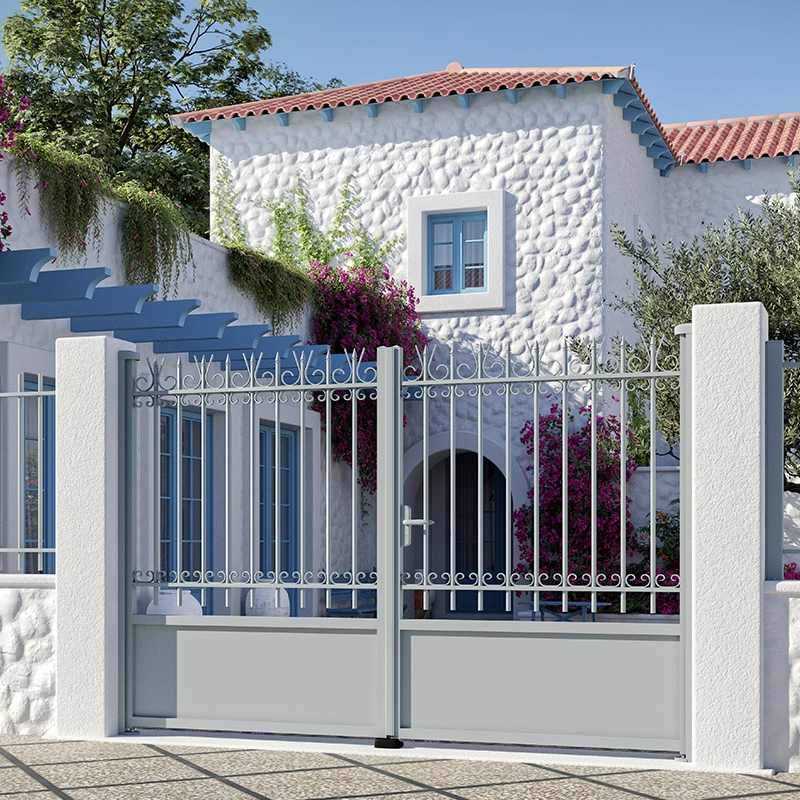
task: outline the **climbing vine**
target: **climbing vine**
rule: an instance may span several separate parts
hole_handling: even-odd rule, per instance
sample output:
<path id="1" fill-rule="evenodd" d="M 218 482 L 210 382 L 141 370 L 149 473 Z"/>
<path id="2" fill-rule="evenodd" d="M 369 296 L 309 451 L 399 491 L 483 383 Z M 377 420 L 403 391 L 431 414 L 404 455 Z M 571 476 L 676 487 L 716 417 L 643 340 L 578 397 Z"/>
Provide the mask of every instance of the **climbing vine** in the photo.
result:
<path id="1" fill-rule="evenodd" d="M 126 279 L 129 283 L 144 282 L 159 284 L 167 294 L 175 292 L 178 278 L 193 261 L 187 221 L 176 204 L 156 192 L 148 192 L 133 182 L 115 187 L 100 163 L 88 155 L 71 153 L 55 145 L 26 136 L 18 137 L 10 151 L 16 156 L 15 167 L 21 208 L 27 210 L 30 202 L 29 185 L 38 190 L 40 210 L 44 221 L 54 238 L 60 254 L 83 261 L 90 246 L 98 253 L 102 242 L 104 213 L 110 200 L 117 199 L 127 204 L 121 224 L 121 253 Z"/>

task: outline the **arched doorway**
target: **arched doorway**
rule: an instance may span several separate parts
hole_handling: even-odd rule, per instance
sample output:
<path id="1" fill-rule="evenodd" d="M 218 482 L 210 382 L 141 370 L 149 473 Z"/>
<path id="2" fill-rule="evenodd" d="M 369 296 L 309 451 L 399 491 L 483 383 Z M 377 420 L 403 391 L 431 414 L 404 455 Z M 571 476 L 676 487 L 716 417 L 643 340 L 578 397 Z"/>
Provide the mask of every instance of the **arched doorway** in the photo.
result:
<path id="1" fill-rule="evenodd" d="M 430 469 L 429 512 L 435 524 L 429 532 L 430 564 L 432 571 L 440 574 L 454 571 L 462 574 L 461 583 L 470 583 L 476 579 L 480 565 L 483 574 L 498 576 L 487 579 L 488 583 L 501 581 L 506 569 L 506 480 L 500 469 L 484 456 L 480 470 L 478 456 L 475 452 L 462 452 L 455 455 L 455 470 L 451 469 L 450 456 L 445 457 Z M 456 591 L 455 609 L 451 609 L 449 593 L 445 592 L 436 602 L 436 617 L 455 612 L 459 614 L 505 614 L 505 592 L 483 592 L 482 611 L 478 611 L 478 591 Z M 421 552 L 414 554 L 415 565 L 421 563 Z M 417 547 L 421 551 L 422 541 Z"/>

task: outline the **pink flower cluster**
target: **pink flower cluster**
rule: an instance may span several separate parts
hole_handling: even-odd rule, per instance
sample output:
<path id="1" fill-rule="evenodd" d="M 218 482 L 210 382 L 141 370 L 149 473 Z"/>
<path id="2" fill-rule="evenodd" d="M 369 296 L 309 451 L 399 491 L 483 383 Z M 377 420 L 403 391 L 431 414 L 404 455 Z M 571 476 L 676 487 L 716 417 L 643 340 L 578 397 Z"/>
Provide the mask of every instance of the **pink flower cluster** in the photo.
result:
<path id="1" fill-rule="evenodd" d="M 17 105 L 12 92 L 6 86 L 4 77 L 0 75 L 0 161 L 3 157 L 2 150 L 7 150 L 13 147 L 17 133 L 22 129 L 22 122 L 17 118 L 17 114 L 26 110 L 30 107 L 30 102 L 27 96 L 22 97 Z M 7 212 L 3 209 L 0 213 L 0 252 L 4 249 L 3 240 L 11 236 L 12 230 Z M 0 190 L 0 208 L 4 205 L 7 199 L 4 191 Z"/>
<path id="2" fill-rule="evenodd" d="M 366 361 L 375 361 L 379 346 L 399 346 L 403 348 L 406 365 L 410 364 L 418 349 L 424 348 L 427 342 L 416 307 L 418 301 L 411 286 L 407 282 L 394 280 L 385 266 L 380 272 L 363 267 L 345 268 L 318 264 L 311 264 L 314 304 L 312 327 L 313 342 L 330 344 L 332 353 L 354 352 Z M 357 401 L 356 463 L 359 484 L 370 493 L 374 493 L 377 479 L 376 462 L 377 412 L 376 399 L 365 396 Z M 340 400 L 332 404 L 331 418 L 333 457 L 353 467 L 351 403 Z M 324 411 L 324 402 L 316 401 L 315 410 Z"/>
<path id="3" fill-rule="evenodd" d="M 792 562 L 784 565 L 784 580 L 800 580 L 800 571 L 798 571 L 798 567 L 796 562 Z"/>

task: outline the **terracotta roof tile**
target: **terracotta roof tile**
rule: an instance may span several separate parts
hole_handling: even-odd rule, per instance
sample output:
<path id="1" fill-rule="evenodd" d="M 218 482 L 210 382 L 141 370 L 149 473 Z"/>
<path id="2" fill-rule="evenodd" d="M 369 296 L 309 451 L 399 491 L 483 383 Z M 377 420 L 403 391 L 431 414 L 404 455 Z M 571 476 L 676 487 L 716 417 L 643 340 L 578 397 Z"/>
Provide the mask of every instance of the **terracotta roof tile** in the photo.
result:
<path id="1" fill-rule="evenodd" d="M 479 69 L 467 69 L 454 62 L 442 71 L 395 79 L 319 91 L 173 115 L 172 119 L 178 124 L 227 118 L 254 116 L 360 105 L 509 89 L 520 89 L 557 84 L 575 83 L 621 77 L 629 78 L 630 68 L 617 66 L 591 67 L 579 67 Z M 636 83 L 632 81 L 647 109 L 651 110 Z"/>
<path id="2" fill-rule="evenodd" d="M 676 156 L 679 163 L 695 163 L 766 157 L 787 156 L 800 154 L 800 114 L 773 115 L 670 124 L 664 126 L 667 144 Z"/>

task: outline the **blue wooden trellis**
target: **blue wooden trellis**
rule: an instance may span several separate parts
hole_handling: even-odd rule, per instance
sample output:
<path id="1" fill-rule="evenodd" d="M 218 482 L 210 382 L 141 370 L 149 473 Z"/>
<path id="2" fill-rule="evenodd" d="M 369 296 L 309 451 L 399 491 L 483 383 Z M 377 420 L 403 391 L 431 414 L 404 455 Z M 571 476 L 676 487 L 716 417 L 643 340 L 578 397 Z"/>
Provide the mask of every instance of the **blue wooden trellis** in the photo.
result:
<path id="1" fill-rule="evenodd" d="M 282 382 L 298 382 L 301 365 L 305 365 L 310 382 L 323 383 L 326 379 L 326 363 L 319 359 L 329 353 L 329 345 L 302 345 L 300 336 L 271 336 L 272 325 L 234 325 L 238 313 L 194 313 L 202 304 L 197 299 L 151 300 L 160 288 L 154 284 L 103 287 L 99 285 L 111 275 L 111 270 L 103 267 L 43 271 L 43 267 L 56 258 L 57 252 L 49 247 L 0 252 L 0 305 L 21 305 L 21 318 L 28 320 L 69 319 L 72 333 L 111 333 L 118 338 L 136 343 L 151 343 L 155 354 L 186 354 L 189 359 L 212 359 L 221 365 L 229 363 L 232 370 L 247 370 L 254 358 L 265 374 L 273 374 L 279 362 Z M 330 362 L 334 383 L 350 380 L 352 356 L 333 355 Z M 374 364 L 362 363 L 357 366 L 357 377 L 365 380 Z"/>

